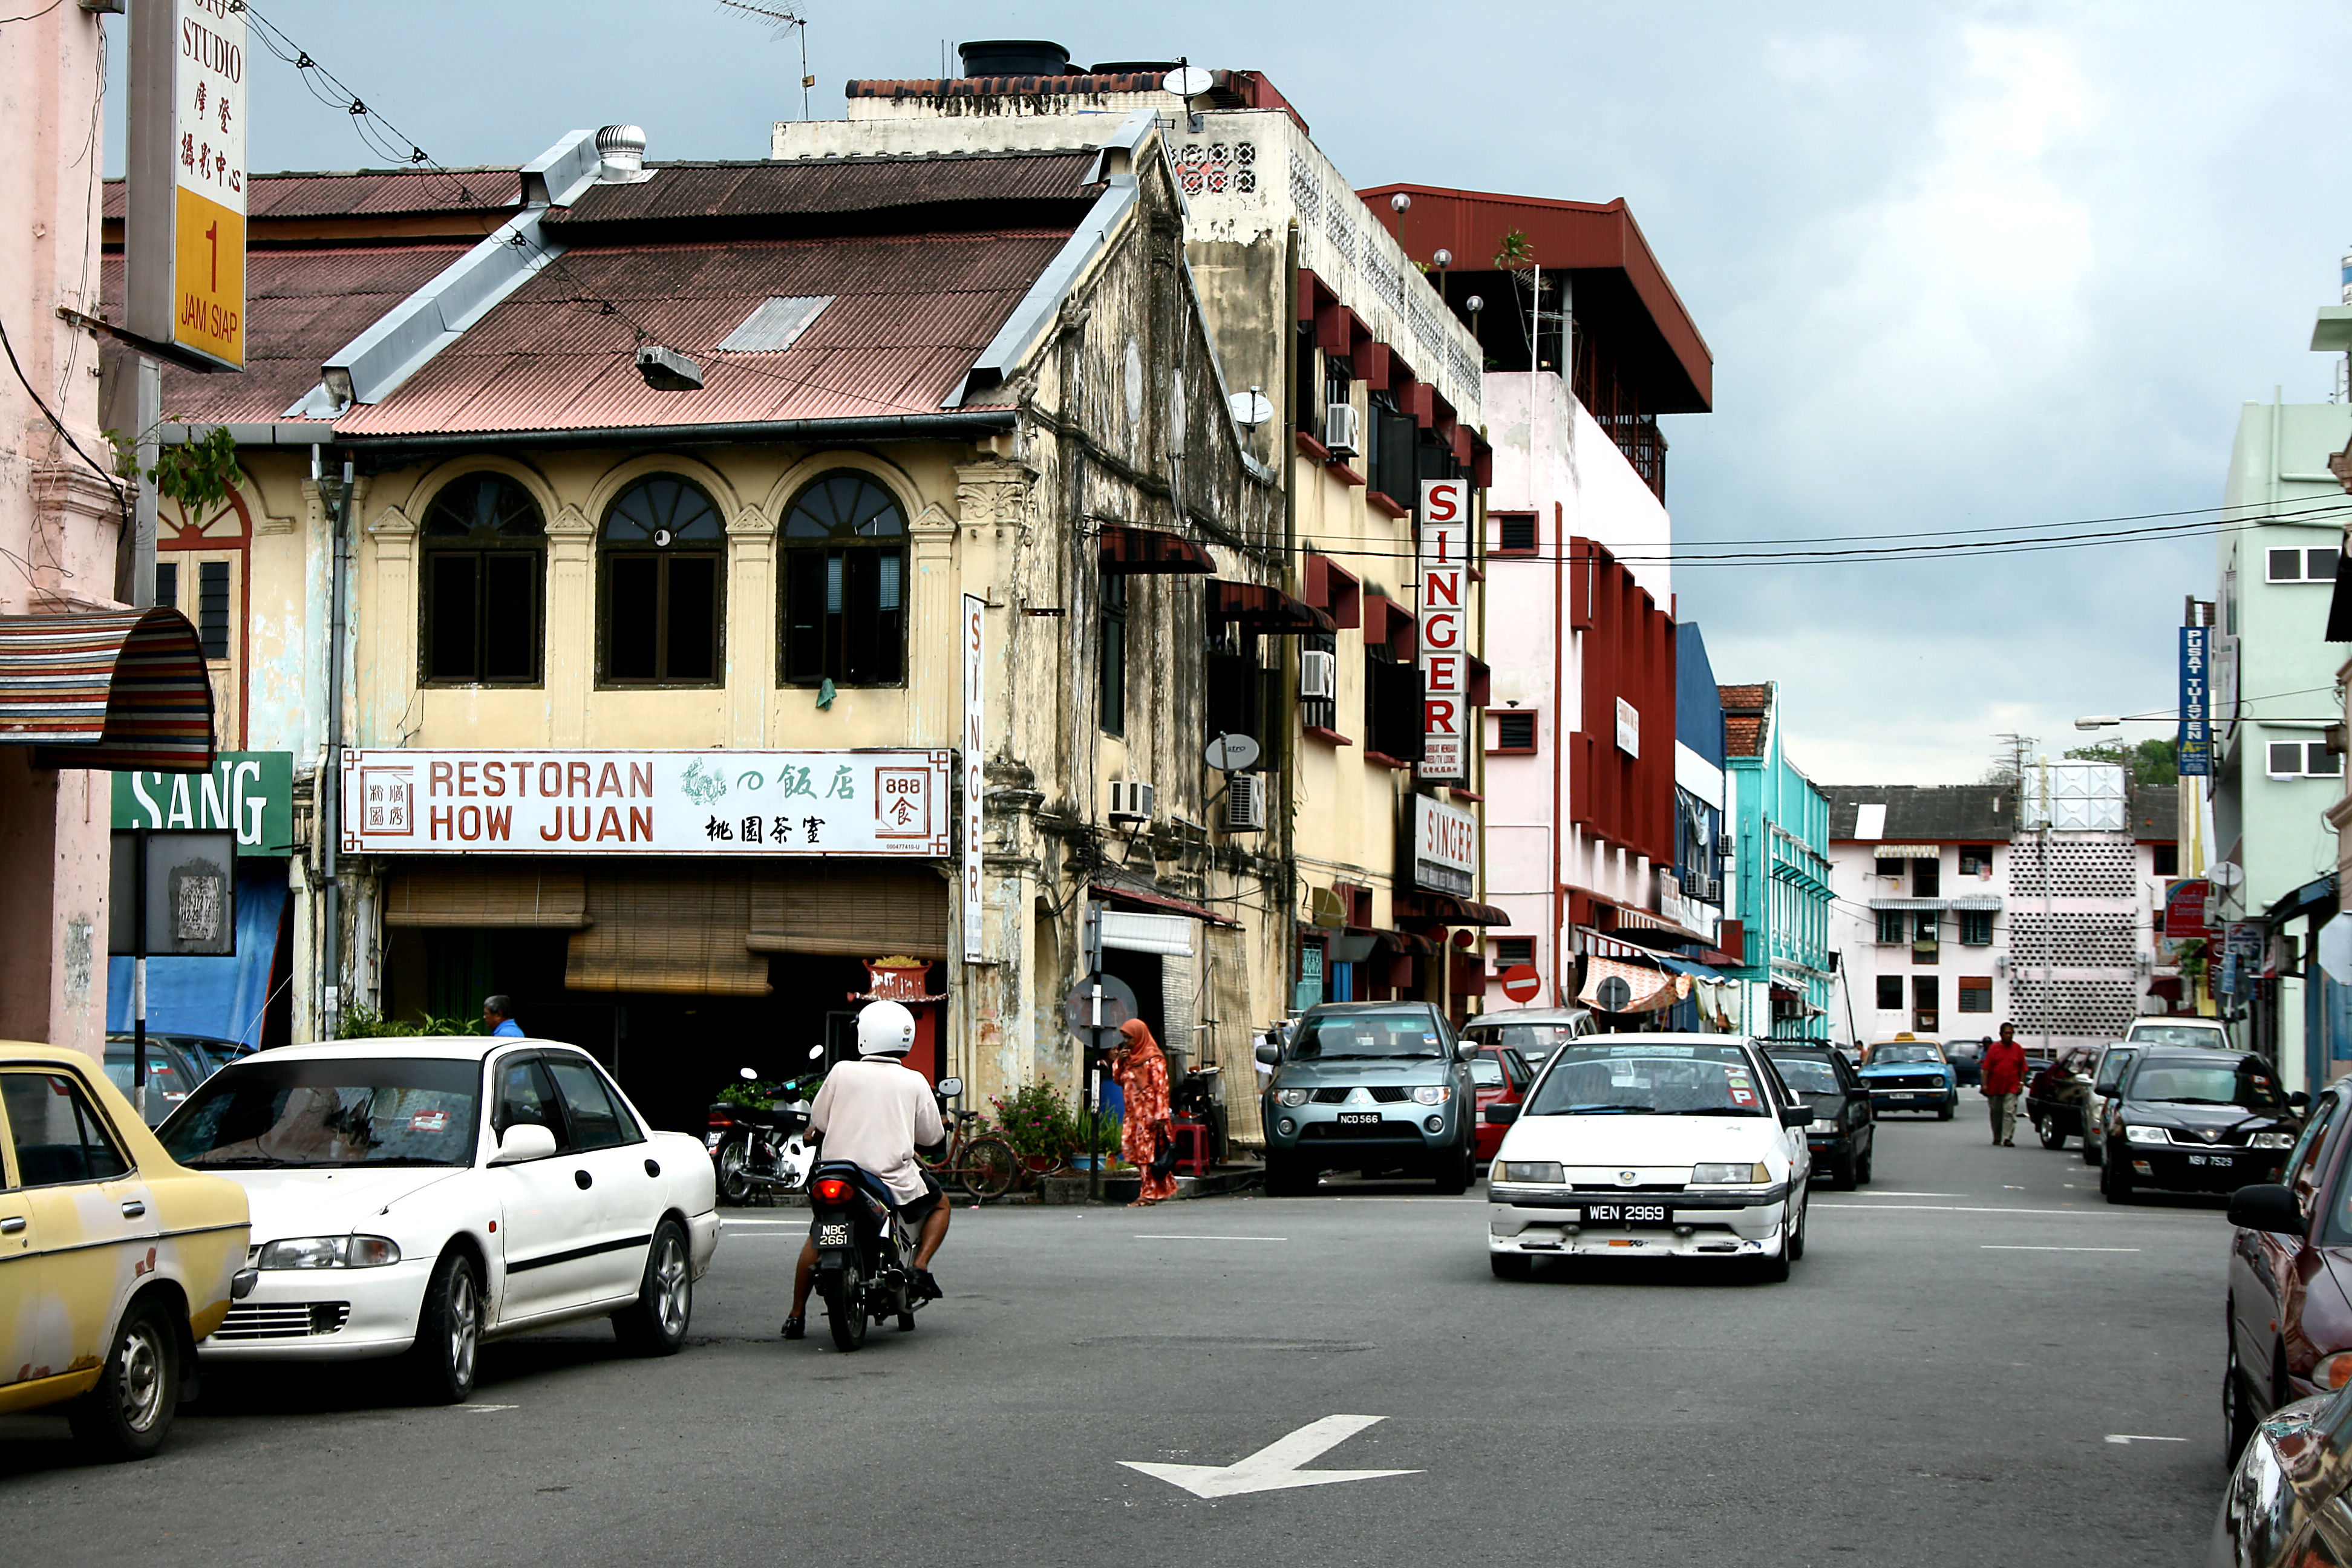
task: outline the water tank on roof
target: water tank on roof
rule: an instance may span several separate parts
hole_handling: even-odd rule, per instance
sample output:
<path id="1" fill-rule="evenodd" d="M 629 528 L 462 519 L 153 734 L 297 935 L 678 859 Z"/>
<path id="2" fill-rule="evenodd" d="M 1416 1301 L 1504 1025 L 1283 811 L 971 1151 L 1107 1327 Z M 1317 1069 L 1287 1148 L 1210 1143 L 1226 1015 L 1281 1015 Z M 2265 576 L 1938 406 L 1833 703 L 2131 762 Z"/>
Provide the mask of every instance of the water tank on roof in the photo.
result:
<path id="1" fill-rule="evenodd" d="M 1162 76 L 1179 68 L 1180 61 L 1172 60 L 1124 60 L 1096 62 L 1088 68 L 1089 73 L 1096 75 L 1146 74 Z"/>
<path id="2" fill-rule="evenodd" d="M 967 42 L 958 46 L 965 77 L 1015 76 L 1063 76 L 1070 74 L 1070 53 L 1066 47 L 1046 40 L 999 39 Z"/>

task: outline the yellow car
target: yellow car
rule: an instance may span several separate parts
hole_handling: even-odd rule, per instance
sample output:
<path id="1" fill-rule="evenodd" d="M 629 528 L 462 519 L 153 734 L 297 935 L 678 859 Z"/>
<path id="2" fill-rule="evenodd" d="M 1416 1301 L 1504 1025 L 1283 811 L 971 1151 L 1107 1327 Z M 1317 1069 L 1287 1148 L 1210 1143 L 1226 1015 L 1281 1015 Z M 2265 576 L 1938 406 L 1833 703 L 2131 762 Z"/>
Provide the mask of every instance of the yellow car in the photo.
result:
<path id="1" fill-rule="evenodd" d="M 196 1369 L 195 1344 L 213 1331 L 257 1277 L 246 1268 L 250 1215 L 245 1190 L 226 1178 L 193 1172 L 170 1160 L 131 1104 L 90 1057 L 48 1046 L 0 1041 L 0 1415 L 65 1403 L 76 1436 L 109 1458 L 142 1458 L 158 1449 Z"/>

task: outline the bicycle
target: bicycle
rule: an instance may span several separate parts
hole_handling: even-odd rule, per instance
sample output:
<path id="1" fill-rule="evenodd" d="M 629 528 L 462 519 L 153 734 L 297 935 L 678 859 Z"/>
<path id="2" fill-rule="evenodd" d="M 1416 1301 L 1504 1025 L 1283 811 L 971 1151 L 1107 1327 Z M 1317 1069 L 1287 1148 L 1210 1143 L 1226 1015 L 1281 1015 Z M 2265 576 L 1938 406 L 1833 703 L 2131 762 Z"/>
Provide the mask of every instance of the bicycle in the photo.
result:
<path id="1" fill-rule="evenodd" d="M 979 1112 L 943 1108 L 941 1114 L 950 1134 L 947 1148 L 939 1161 L 923 1159 L 924 1167 L 944 1181 L 950 1178 L 974 1199 L 982 1200 L 1001 1196 L 1011 1190 L 1021 1171 L 1021 1161 L 1010 1142 L 995 1132 L 975 1131 L 986 1125 Z"/>

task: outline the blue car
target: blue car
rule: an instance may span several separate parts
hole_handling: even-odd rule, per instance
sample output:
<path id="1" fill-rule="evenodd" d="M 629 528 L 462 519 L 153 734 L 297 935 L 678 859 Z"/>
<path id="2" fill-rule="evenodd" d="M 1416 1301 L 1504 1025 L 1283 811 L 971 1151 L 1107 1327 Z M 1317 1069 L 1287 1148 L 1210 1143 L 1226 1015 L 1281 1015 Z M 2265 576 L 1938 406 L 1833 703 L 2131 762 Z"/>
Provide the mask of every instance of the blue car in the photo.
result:
<path id="1" fill-rule="evenodd" d="M 1933 1111 L 1939 1120 L 1951 1121 L 1958 1105 L 1958 1075 L 1937 1042 L 1900 1036 L 1871 1046 L 1858 1071 L 1871 1096 L 1874 1114 L 1896 1110 Z"/>

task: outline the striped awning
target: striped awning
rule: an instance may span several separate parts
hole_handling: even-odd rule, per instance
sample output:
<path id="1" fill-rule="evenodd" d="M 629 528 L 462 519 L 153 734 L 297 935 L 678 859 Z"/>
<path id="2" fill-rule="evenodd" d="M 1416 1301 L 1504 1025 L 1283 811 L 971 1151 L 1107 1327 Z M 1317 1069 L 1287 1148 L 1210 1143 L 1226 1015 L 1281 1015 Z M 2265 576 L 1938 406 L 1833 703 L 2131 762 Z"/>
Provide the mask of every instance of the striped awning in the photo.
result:
<path id="1" fill-rule="evenodd" d="M 196 629 L 180 611 L 162 608 L 0 617 L 0 743 L 32 745 L 35 767 L 201 773 L 212 770 L 215 745 L 212 687 Z"/>
<path id="2" fill-rule="evenodd" d="M 1883 844 L 1874 847 L 1874 858 L 1881 860 L 1896 859 L 1938 859 L 1940 852 L 1939 847 L 1931 845 L 1895 845 Z"/>

